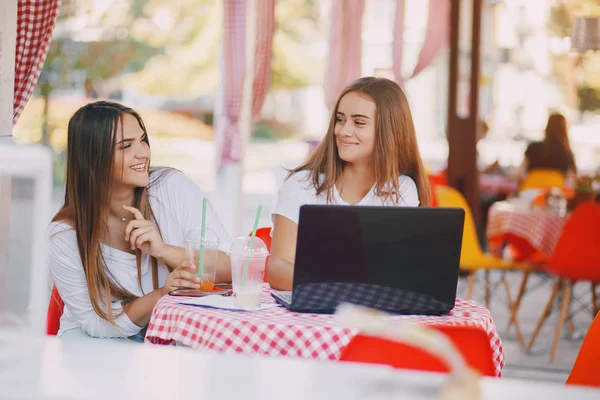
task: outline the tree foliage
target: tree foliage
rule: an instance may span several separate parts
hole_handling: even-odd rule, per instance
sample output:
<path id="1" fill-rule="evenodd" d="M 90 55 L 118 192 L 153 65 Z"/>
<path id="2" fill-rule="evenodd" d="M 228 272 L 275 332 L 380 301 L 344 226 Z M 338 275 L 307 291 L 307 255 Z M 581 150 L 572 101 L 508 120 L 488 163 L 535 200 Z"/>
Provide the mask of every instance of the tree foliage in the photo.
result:
<path id="1" fill-rule="evenodd" d="M 577 66 L 577 73 L 578 77 L 577 88 L 578 106 L 581 111 L 596 110 L 600 110 L 600 54 L 596 53 L 590 53 L 583 55 L 578 55 Z M 597 0 L 560 0 L 551 10 L 550 18 L 548 28 L 551 35 L 561 38 L 567 37 L 571 35 L 571 29 L 574 17 L 579 16 L 596 17 L 600 17 L 600 2 Z M 558 75 L 570 74 L 574 73 L 572 69 L 561 70 L 560 66 L 565 64 L 558 59 L 565 56 L 559 56 L 555 64 Z"/>

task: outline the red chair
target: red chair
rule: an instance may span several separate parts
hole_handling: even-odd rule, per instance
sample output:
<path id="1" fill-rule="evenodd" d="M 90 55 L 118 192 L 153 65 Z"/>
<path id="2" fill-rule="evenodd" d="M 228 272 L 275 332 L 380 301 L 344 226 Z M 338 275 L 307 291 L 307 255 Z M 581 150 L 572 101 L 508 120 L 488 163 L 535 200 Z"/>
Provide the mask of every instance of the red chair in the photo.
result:
<path id="1" fill-rule="evenodd" d="M 264 242 L 267 247 L 267 248 L 270 252 L 272 239 L 271 236 L 271 227 L 261 227 L 263 228 L 258 228 L 256 232 L 256 237 L 259 237 Z M 267 266 L 268 264 L 268 256 L 265 265 L 264 282 L 268 282 Z M 249 236 L 252 234 L 251 232 Z"/>
<path id="2" fill-rule="evenodd" d="M 431 202 L 429 206 L 432 207 L 438 207 L 438 202 L 435 189 L 437 184 L 435 182 L 435 178 L 431 175 L 428 176 L 431 190 Z"/>
<path id="3" fill-rule="evenodd" d="M 60 319 L 63 313 L 64 307 L 64 303 L 61 298 L 55 286 L 53 286 L 47 314 L 47 324 L 46 331 L 48 335 L 56 335 L 60 327 Z"/>
<path id="4" fill-rule="evenodd" d="M 436 186 L 440 185 L 443 186 L 448 186 L 447 180 L 446 171 L 445 169 L 437 174 L 428 174 L 428 178 L 430 183 L 431 189 L 431 202 L 430 207 L 438 207 L 439 205 L 436 192 Z"/>
<path id="5" fill-rule="evenodd" d="M 565 384 L 574 385 L 580 385 L 600 387 L 600 375 L 598 372 L 598 365 L 600 365 L 600 313 L 598 313 L 592 323 L 583 342 L 576 360 L 571 372 Z"/>
<path id="6" fill-rule="evenodd" d="M 432 184 L 439 185 L 448 186 L 447 174 L 447 170 L 445 169 L 436 174 L 430 174 L 428 175 L 429 179 Z"/>
<path id="7" fill-rule="evenodd" d="M 449 367 L 440 359 L 424 350 L 405 344 L 377 337 L 360 334 L 353 338 L 343 351 L 340 360 L 345 361 L 387 365 L 397 368 L 439 372 L 449 372 Z M 471 327 L 441 326 L 429 326 L 445 334 L 454 344 L 458 349 L 469 366 L 473 368 L 483 375 L 492 377 L 496 377 L 496 369 L 493 362 L 493 354 L 488 336 L 481 328 Z"/>
<path id="8" fill-rule="evenodd" d="M 600 253 L 597 249 L 600 239 L 600 203 L 591 202 L 583 204 L 576 208 L 572 215 L 566 223 L 549 261 L 544 267 L 545 271 L 559 278 L 554 287 L 550 298 L 528 345 L 529 350 L 533 345 L 535 340 L 544 323 L 550 314 L 553 304 L 559 293 L 562 293 L 562 301 L 556 330 L 550 357 L 550 363 L 554 361 L 556 350 L 565 318 L 569 310 L 573 285 L 579 282 L 591 282 L 593 306 L 594 312 L 598 312 L 598 307 L 595 289 L 600 282 Z"/>

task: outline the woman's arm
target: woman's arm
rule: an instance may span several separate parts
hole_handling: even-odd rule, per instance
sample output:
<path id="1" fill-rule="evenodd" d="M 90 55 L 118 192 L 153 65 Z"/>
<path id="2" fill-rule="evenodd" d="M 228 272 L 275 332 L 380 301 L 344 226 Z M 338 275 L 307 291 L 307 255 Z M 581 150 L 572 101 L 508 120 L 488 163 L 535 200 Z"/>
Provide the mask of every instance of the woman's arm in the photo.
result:
<path id="1" fill-rule="evenodd" d="M 199 288 L 199 280 L 196 280 L 195 267 L 183 265 L 170 272 L 162 288 L 149 293 L 124 306 L 122 302 L 116 301 L 110 304 L 115 317 L 113 323 L 102 318 L 95 312 L 90 299 L 89 290 L 82 263 L 81 263 L 74 230 L 62 228 L 62 230 L 57 232 L 51 231 L 49 235 L 49 265 L 53 280 L 61 297 L 70 313 L 72 320 L 76 322 L 82 330 L 90 336 L 99 338 L 128 337 L 136 334 L 148 323 L 154 306 L 161 296 L 179 287 L 190 288 Z"/>
<path id="2" fill-rule="evenodd" d="M 130 221 L 125 230 L 125 240 L 130 241 L 132 250 L 138 248 L 163 262 L 172 270 L 188 260 L 185 249 L 181 247 L 165 244 L 154 223 L 144 219 L 140 211 L 133 207 L 123 206 L 123 208 L 130 212 L 135 216 L 135 220 Z M 231 269 L 229 255 L 219 250 L 217 258 L 216 282 L 231 282 Z"/>
<path id="3" fill-rule="evenodd" d="M 277 290 L 292 290 L 294 265 L 298 225 L 289 219 L 280 215 L 275 215 L 274 224 L 274 232 L 269 260 L 267 269 L 268 281 L 271 287 Z"/>
<path id="4" fill-rule="evenodd" d="M 73 321 L 77 323 L 82 330 L 90 336 L 102 338 L 121 337 L 127 337 L 137 334 L 142 328 L 129 319 L 126 313 L 122 313 L 111 323 L 103 319 L 95 312 L 90 299 L 89 291 L 84 271 L 77 248 L 75 233 L 72 229 L 61 232 L 49 234 L 49 266 L 53 281 L 61 297 L 69 311 Z M 118 314 L 122 307 L 122 303 L 115 302 L 111 304 L 114 313 Z"/>
<path id="5" fill-rule="evenodd" d="M 163 286 L 129 303 L 125 308 L 125 312 L 131 321 L 138 326 L 142 327 L 149 323 L 153 309 L 159 299 L 173 290 L 180 288 L 198 288 L 200 281 L 196 274 L 195 266 L 184 261 L 179 267 L 170 272 Z"/>
<path id="6" fill-rule="evenodd" d="M 187 261 L 187 257 L 185 249 L 180 247 L 165 244 L 165 246 L 161 254 L 158 254 L 156 258 L 163 262 L 171 269 Z M 230 258 L 228 254 L 219 250 L 217 260 L 217 266 L 215 279 L 216 283 L 227 283 L 231 282 L 231 269 Z"/>

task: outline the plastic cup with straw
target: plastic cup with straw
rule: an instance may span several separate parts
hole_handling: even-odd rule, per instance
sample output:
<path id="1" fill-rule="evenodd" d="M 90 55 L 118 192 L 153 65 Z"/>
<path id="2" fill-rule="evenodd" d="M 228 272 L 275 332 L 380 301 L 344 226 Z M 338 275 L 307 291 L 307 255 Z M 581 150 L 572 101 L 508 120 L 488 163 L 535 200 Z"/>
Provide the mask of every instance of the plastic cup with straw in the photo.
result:
<path id="1" fill-rule="evenodd" d="M 262 205 L 259 205 L 257 210 L 253 228 L 249 246 L 251 252 L 253 251 L 255 238 L 260 216 L 262 209 Z M 240 286 L 243 288 L 245 284 L 249 265 L 250 259 L 249 257 L 245 262 L 242 274 Z"/>
<path id="2" fill-rule="evenodd" d="M 202 282 L 203 281 L 204 275 L 204 246 L 206 226 L 206 215 L 207 201 L 206 197 L 203 198 L 202 207 L 201 233 L 199 250 L 198 267 L 198 275 Z"/>

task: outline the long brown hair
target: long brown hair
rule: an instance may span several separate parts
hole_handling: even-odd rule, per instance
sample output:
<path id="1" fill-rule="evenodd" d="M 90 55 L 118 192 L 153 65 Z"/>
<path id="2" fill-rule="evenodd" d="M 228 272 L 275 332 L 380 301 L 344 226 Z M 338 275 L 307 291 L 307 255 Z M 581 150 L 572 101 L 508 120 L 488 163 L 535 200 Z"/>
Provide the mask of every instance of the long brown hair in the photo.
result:
<path id="1" fill-rule="evenodd" d="M 107 224 L 111 194 L 115 148 L 117 141 L 117 128 L 122 125 L 124 115 L 129 114 L 136 118 L 145 134 L 146 128 L 140 115 L 132 109 L 117 103 L 106 101 L 99 101 L 82 106 L 71 118 L 68 125 L 67 162 L 66 169 L 66 188 L 64 204 L 54 218 L 52 222 L 66 222 L 74 228 L 76 235 L 79 252 L 87 283 L 90 298 L 94 311 L 103 319 L 114 322 L 115 317 L 111 305 L 113 297 L 127 304 L 138 298 L 129 291 L 123 288 L 105 268 L 105 262 L 100 245 L 101 239 L 108 228 Z M 147 187 L 136 187 L 134 191 L 134 207 L 138 208 L 145 218 L 155 220 L 148 198 Z M 154 288 L 158 289 L 158 275 L 157 260 L 152 257 L 152 275 Z M 136 255 L 138 282 L 141 289 L 141 253 L 138 248 Z M 145 139 L 149 147 L 148 135 Z"/>
<path id="2" fill-rule="evenodd" d="M 573 161 L 573 167 L 575 167 L 573 153 L 570 144 L 568 134 L 568 124 L 566 119 L 561 113 L 554 113 L 549 116 L 545 130 L 545 135 L 543 143 L 546 154 L 552 154 L 552 148 L 560 147 L 565 154 Z"/>
<path id="3" fill-rule="evenodd" d="M 349 92 L 355 92 L 367 97 L 376 104 L 375 127 L 375 164 L 376 192 L 386 200 L 390 199 L 396 205 L 401 198 L 398 181 L 399 175 L 406 175 L 413 179 L 416 184 L 421 207 L 430 205 L 431 195 L 429 182 L 419 153 L 414 126 L 407 98 L 401 88 L 394 82 L 385 78 L 365 77 L 354 81 L 342 91 L 335 104 L 326 135 L 306 163 L 290 171 L 288 177 L 300 171 L 309 171 L 318 195 L 327 192 L 327 201 L 331 202 L 334 185 L 341 176 L 346 163 L 339 156 L 335 135 L 336 116 L 341 99 Z M 322 181 L 319 176 L 322 172 L 325 176 Z"/>

